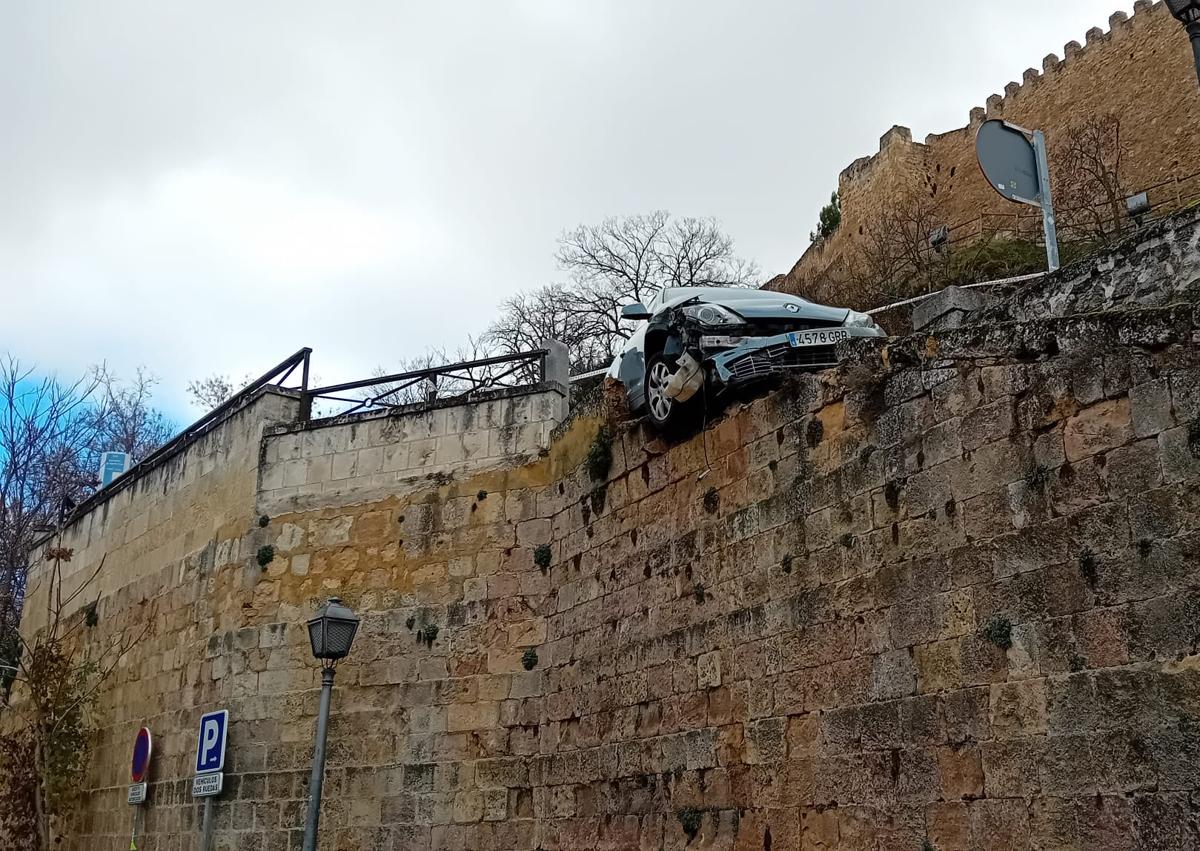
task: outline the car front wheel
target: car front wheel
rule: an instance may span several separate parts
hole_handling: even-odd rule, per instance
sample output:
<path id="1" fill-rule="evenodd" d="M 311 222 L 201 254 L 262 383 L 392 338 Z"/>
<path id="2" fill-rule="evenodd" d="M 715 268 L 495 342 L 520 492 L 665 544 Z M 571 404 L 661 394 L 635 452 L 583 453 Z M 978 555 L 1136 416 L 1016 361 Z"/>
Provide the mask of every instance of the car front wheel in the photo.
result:
<path id="1" fill-rule="evenodd" d="M 651 421 L 660 429 L 664 429 L 673 424 L 679 404 L 666 394 L 666 388 L 674 372 L 660 353 L 652 356 L 647 366 L 646 385 L 646 406 Z"/>

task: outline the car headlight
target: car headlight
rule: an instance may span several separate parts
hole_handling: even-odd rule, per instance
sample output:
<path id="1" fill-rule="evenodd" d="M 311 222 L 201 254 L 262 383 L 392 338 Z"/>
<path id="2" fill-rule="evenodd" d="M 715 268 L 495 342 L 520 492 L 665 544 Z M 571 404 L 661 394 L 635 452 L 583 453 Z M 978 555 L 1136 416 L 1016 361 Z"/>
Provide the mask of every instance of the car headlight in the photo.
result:
<path id="1" fill-rule="evenodd" d="M 852 310 L 850 310 L 843 324 L 848 327 L 860 327 L 873 328 L 877 327 L 875 322 L 870 315 Z"/>
<path id="2" fill-rule="evenodd" d="M 743 323 L 742 318 L 728 309 L 716 304 L 699 304 L 685 307 L 681 310 L 685 316 L 698 322 L 703 325 L 710 326 L 739 325 Z"/>

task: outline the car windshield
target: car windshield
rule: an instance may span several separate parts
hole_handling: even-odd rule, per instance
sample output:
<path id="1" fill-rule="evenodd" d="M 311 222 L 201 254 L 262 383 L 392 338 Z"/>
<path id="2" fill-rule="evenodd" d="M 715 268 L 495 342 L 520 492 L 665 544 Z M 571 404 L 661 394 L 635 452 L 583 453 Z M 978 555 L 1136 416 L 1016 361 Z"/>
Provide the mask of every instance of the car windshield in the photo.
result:
<path id="1" fill-rule="evenodd" d="M 719 299 L 724 295 L 728 295 L 730 288 L 718 287 L 677 287 L 663 289 L 660 294 L 660 303 L 666 303 L 682 298 L 694 298 L 698 297 Z"/>

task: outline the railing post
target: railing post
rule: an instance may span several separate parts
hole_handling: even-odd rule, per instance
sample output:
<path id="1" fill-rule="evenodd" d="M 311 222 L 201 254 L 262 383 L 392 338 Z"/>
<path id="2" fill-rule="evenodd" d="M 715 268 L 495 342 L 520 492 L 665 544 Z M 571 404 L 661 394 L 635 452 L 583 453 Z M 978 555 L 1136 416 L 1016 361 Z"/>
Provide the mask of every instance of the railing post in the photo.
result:
<path id="1" fill-rule="evenodd" d="M 558 340 L 547 339 L 542 342 L 541 348 L 547 353 L 542 357 L 542 382 L 562 394 L 556 413 L 557 422 L 563 422 L 569 413 L 570 399 L 570 375 L 569 352 L 567 346 Z"/>

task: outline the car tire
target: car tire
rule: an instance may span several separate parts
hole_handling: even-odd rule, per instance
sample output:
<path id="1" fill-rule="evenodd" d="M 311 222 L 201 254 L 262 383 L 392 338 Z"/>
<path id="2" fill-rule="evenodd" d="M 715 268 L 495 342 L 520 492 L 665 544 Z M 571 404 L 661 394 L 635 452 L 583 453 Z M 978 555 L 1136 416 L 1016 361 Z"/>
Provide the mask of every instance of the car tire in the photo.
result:
<path id="1" fill-rule="evenodd" d="M 651 356 L 647 364 L 645 383 L 645 403 L 648 416 L 655 427 L 664 432 L 668 431 L 680 421 L 682 412 L 692 407 L 693 399 L 686 403 L 680 403 L 666 396 L 665 391 L 666 386 L 675 371 L 660 352 Z"/>

